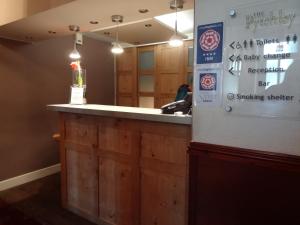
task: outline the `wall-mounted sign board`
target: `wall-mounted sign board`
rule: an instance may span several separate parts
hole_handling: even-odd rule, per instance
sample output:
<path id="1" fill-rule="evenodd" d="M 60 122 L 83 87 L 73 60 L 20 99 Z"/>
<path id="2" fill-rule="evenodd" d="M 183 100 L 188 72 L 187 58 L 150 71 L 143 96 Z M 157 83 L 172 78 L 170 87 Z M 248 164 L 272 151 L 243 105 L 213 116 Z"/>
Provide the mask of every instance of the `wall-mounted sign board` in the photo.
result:
<path id="1" fill-rule="evenodd" d="M 281 0 L 279 1 L 272 1 L 267 3 L 234 7 L 229 8 L 227 14 L 225 24 L 225 35 L 224 50 L 223 103 L 225 108 L 230 109 L 231 114 L 300 119 L 300 25 L 300 0 Z"/>

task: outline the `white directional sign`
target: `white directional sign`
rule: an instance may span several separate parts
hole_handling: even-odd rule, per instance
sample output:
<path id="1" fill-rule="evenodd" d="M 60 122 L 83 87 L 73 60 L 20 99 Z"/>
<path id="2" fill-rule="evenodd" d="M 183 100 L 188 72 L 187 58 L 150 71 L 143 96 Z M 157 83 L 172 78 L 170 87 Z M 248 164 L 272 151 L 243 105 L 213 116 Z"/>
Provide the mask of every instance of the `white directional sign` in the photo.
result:
<path id="1" fill-rule="evenodd" d="M 300 44 L 300 0 L 281 0 L 262 4 L 249 5 L 242 7 L 232 7 L 229 11 L 234 13 L 227 13 L 225 34 L 224 51 L 223 100 L 224 108 L 231 108 L 231 114 L 300 119 Z"/>

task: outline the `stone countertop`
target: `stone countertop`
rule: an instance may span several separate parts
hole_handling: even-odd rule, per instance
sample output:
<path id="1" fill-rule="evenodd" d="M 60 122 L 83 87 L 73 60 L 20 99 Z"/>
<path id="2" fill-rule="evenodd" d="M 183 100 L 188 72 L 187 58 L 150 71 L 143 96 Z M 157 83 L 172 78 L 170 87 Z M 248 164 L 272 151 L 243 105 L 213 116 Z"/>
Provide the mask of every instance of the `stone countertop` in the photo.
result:
<path id="1" fill-rule="evenodd" d="M 161 109 L 157 109 L 134 107 L 114 106 L 108 105 L 104 105 L 88 104 L 82 105 L 60 104 L 53 105 L 47 105 L 47 109 L 50 110 L 60 112 L 75 113 L 80 114 L 102 116 L 132 119 L 151 121 L 177 124 L 181 124 L 192 125 L 192 116 L 188 115 L 182 115 L 176 116 L 172 114 L 161 114 Z"/>

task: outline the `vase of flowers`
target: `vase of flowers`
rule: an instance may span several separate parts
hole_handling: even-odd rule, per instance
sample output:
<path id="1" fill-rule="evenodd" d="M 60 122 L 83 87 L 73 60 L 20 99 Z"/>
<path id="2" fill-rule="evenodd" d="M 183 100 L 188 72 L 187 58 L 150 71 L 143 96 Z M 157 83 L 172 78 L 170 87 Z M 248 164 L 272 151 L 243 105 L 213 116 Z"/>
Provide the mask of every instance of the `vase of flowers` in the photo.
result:
<path id="1" fill-rule="evenodd" d="M 72 71 L 72 80 L 71 91 L 78 90 L 83 92 L 83 94 L 82 103 L 81 102 L 81 101 L 76 102 L 76 104 L 86 104 L 86 70 L 81 67 L 80 62 L 81 61 L 74 61 L 70 64 Z M 72 104 L 72 100 L 71 98 L 71 102 Z M 72 97 L 72 92 L 71 95 Z"/>

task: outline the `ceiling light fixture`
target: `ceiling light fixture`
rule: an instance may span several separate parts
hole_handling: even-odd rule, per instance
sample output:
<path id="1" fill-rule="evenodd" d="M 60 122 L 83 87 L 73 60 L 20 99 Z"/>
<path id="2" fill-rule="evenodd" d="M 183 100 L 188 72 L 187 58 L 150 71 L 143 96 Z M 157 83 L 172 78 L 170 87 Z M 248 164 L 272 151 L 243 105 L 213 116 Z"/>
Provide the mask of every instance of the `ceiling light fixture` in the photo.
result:
<path id="1" fill-rule="evenodd" d="M 183 0 L 173 0 L 172 2 L 171 0 L 170 7 L 171 9 L 175 9 L 176 10 L 175 25 L 175 29 L 174 33 L 170 39 L 169 41 L 169 45 L 173 47 L 178 47 L 183 45 L 183 40 L 181 36 L 179 34 L 178 36 L 177 25 L 177 13 L 178 9 L 182 9 L 183 7 Z"/>
<path id="2" fill-rule="evenodd" d="M 76 25 L 70 25 L 69 28 L 70 31 L 74 31 L 75 33 L 74 46 L 72 51 L 69 55 L 70 58 L 76 60 L 80 59 L 81 57 L 80 53 L 78 51 L 76 46 L 77 44 L 77 37 L 76 33 L 80 31 L 80 27 Z"/>
<path id="3" fill-rule="evenodd" d="M 98 21 L 94 20 L 90 21 L 89 23 L 94 25 L 100 23 Z"/>
<path id="4" fill-rule="evenodd" d="M 112 17 L 111 16 L 112 22 L 117 23 L 116 37 L 116 41 L 112 43 L 113 47 L 112 45 L 111 52 L 114 54 L 120 54 L 124 52 L 124 50 L 120 44 L 119 41 L 118 37 L 118 33 L 119 23 L 122 23 L 123 21 L 123 16 L 119 15 L 114 15 Z"/>
<path id="5" fill-rule="evenodd" d="M 141 13 L 148 13 L 150 11 L 147 9 L 139 9 L 138 11 Z"/>

